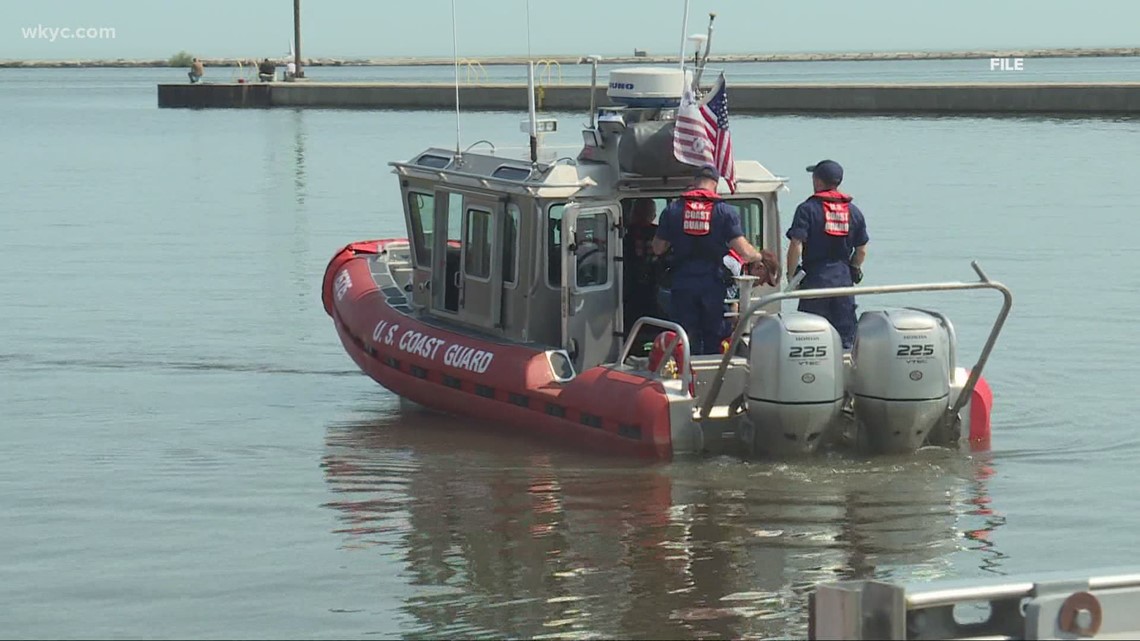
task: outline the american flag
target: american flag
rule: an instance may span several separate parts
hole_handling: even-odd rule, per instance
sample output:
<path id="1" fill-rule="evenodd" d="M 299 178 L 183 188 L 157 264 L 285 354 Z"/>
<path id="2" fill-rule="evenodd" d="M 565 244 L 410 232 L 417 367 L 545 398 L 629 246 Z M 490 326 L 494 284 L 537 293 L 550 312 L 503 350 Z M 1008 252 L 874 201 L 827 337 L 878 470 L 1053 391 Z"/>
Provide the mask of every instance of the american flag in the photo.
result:
<path id="1" fill-rule="evenodd" d="M 728 122 L 728 105 L 724 74 L 721 73 L 711 92 L 698 104 L 690 88 L 685 90 L 677 113 L 674 134 L 674 155 L 679 162 L 699 166 L 709 164 L 715 166 L 734 194 L 736 190 L 734 160 Z"/>

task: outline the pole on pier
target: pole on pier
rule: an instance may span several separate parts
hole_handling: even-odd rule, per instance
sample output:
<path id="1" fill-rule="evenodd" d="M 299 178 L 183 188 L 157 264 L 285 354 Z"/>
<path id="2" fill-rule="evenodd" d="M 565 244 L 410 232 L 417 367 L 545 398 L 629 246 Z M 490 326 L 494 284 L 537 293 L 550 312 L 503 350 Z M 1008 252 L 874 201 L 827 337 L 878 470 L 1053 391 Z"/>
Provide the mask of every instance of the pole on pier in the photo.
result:
<path id="1" fill-rule="evenodd" d="M 300 35 L 301 31 L 300 24 L 300 0 L 293 0 L 294 34 L 294 57 L 295 69 L 294 78 L 304 78 L 304 73 L 301 62 L 301 48 Z"/>

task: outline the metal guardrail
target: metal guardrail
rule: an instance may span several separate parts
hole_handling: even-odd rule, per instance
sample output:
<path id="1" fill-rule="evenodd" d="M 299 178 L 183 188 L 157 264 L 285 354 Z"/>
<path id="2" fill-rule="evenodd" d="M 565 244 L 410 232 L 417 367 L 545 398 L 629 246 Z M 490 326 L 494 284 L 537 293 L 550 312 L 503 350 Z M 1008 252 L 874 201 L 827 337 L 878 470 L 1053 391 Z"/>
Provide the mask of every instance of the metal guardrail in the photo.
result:
<path id="1" fill-rule="evenodd" d="M 683 388 L 687 394 L 692 380 L 691 363 L 691 351 L 689 339 L 683 328 L 677 323 L 651 317 L 640 317 L 633 325 L 619 355 L 618 364 L 624 364 L 642 327 L 646 325 L 650 325 L 675 332 L 675 336 L 664 351 L 663 357 L 651 373 L 658 375 L 680 340 L 682 347 L 682 355 L 683 363 L 677 363 L 680 372 Z"/>
<path id="2" fill-rule="evenodd" d="M 1008 288 L 999 282 L 989 280 L 976 261 L 972 261 L 971 265 L 981 280 L 974 282 L 954 282 L 875 286 L 871 287 L 842 287 L 787 291 L 775 293 L 750 301 L 747 310 L 741 314 L 732 335 L 732 339 L 722 359 L 709 391 L 699 413 L 699 421 L 707 418 L 720 391 L 729 362 L 753 316 L 760 312 L 769 304 L 787 299 L 810 299 L 840 296 L 861 296 L 896 293 L 905 293 L 929 291 L 950 291 L 980 289 L 995 289 L 1002 293 L 1004 302 L 982 351 L 954 405 L 947 411 L 946 418 L 951 419 L 968 402 L 1012 305 L 1012 294 Z"/>
<path id="3" fill-rule="evenodd" d="M 895 584 L 873 581 L 843 581 L 819 585 L 809 597 L 809 639 L 1047 639 L 1088 637 L 1111 638 L 1140 638 L 1140 568 L 1125 572 L 1117 570 L 1078 575 L 1071 573 L 1047 573 L 1015 579 L 1003 578 L 973 582 L 947 581 L 928 583 Z M 972 605 L 974 611 L 954 613 L 956 606 Z"/>
<path id="4" fill-rule="evenodd" d="M 394 161 L 387 163 L 402 175 L 407 175 L 412 173 L 429 174 L 435 179 L 447 182 L 449 178 L 457 178 L 473 180 L 478 182 L 485 188 L 489 188 L 492 183 L 502 186 L 517 187 L 529 194 L 541 189 L 574 188 L 581 188 L 596 185 L 593 179 L 588 177 L 572 183 L 548 183 L 530 179 L 518 180 L 450 169 L 440 169 L 411 163 Z"/>

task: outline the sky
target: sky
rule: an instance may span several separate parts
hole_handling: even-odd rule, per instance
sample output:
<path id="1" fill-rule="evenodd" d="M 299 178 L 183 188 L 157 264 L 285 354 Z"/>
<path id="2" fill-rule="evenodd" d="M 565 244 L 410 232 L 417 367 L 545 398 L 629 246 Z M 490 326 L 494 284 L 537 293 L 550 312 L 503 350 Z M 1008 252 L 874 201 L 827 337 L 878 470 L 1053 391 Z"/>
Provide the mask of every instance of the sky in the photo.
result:
<path id="1" fill-rule="evenodd" d="M 1140 0 L 690 0 L 688 33 L 705 33 L 709 11 L 718 13 L 713 38 L 713 54 L 866 51 L 914 51 L 1072 47 L 1140 47 Z M 288 53 L 293 26 L 291 0 L 0 0 L 0 59 L 85 59 L 98 58 L 165 59 L 182 50 L 207 58 L 284 56 Z M 527 11 L 530 15 L 529 52 L 535 55 L 630 55 L 635 47 L 653 54 L 675 55 L 680 47 L 685 0 L 454 0 L 459 57 L 528 55 Z M 452 56 L 452 0 L 302 0 L 302 56 L 342 58 L 406 56 L 448 57 Z M 110 28 L 115 34 L 89 38 L 51 37 L 51 28 Z"/>

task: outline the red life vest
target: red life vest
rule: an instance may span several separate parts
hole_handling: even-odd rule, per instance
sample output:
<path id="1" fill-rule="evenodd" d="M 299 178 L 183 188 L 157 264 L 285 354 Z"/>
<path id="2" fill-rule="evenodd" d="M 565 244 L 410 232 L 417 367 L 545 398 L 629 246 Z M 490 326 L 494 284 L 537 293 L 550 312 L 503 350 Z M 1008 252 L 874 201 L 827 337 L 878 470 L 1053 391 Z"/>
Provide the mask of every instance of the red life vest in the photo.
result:
<path id="1" fill-rule="evenodd" d="M 697 189 L 682 193 L 683 204 L 682 229 L 685 234 L 693 236 L 707 236 L 711 231 L 711 223 L 714 207 L 719 197 L 715 192 L 703 189 Z"/>
<path id="2" fill-rule="evenodd" d="M 689 366 L 690 370 L 689 394 L 695 398 L 695 374 L 691 364 L 684 363 L 683 348 L 679 340 L 670 355 L 666 355 L 665 351 L 669 343 L 677 337 L 675 332 L 668 330 L 657 335 L 652 344 L 651 350 L 648 356 L 648 367 L 650 371 L 656 370 L 662 360 L 672 356 L 676 366 L 677 378 L 679 378 L 683 367 Z"/>
<path id="3" fill-rule="evenodd" d="M 852 197 L 835 190 L 815 192 L 814 196 L 821 200 L 824 216 L 824 233 L 833 236 L 847 236 L 849 232 L 850 212 L 849 207 Z"/>

